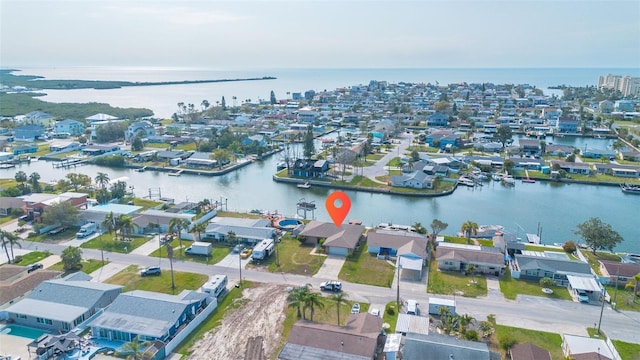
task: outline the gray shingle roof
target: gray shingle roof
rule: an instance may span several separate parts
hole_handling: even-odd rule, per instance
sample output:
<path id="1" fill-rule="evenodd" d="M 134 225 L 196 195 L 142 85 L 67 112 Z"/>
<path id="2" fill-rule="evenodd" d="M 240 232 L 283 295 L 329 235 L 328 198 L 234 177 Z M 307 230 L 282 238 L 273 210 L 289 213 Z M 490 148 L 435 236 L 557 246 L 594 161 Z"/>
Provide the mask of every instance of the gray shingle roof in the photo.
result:
<path id="1" fill-rule="evenodd" d="M 38 286 L 28 296 L 29 299 L 40 300 L 52 303 L 56 303 L 69 305 L 83 307 L 88 309 L 95 306 L 97 302 L 101 299 L 105 292 L 113 291 L 119 293 L 122 288 L 120 285 L 114 285 L 96 282 L 67 280 L 63 279 L 56 279 L 43 282 Z"/>
<path id="2" fill-rule="evenodd" d="M 570 260 L 566 260 L 544 257 L 538 256 L 516 255 L 515 258 L 521 271 L 536 270 L 540 269 L 556 273 L 572 273 L 591 274 L 591 270 L 590 265 L 582 261 Z"/>
<path id="3" fill-rule="evenodd" d="M 429 359 L 459 359 L 490 360 L 490 353 L 486 343 L 461 340 L 451 336 L 436 334 L 427 335 L 411 333 L 407 333 L 405 340 L 403 355 L 403 360 L 420 360 L 425 359 L 425 354 L 429 354 Z"/>

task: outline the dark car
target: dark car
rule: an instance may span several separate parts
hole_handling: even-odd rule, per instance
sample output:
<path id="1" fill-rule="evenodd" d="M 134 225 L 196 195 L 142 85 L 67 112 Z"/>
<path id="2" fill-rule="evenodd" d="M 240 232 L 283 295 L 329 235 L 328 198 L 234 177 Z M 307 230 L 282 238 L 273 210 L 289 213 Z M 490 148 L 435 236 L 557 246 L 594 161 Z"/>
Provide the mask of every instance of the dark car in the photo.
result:
<path id="1" fill-rule="evenodd" d="M 24 215 L 19 217 L 18 219 L 21 221 L 28 222 L 33 220 L 33 215 L 29 214 L 28 215 Z"/>
<path id="2" fill-rule="evenodd" d="M 50 231 L 49 230 L 49 235 L 54 236 L 62 233 L 67 230 L 65 229 L 67 228 L 62 227 L 61 228 L 57 228 Z"/>
<path id="3" fill-rule="evenodd" d="M 161 275 L 161 271 L 160 267 L 148 267 L 141 271 L 141 276 L 157 276 Z"/>
<path id="4" fill-rule="evenodd" d="M 29 265 L 27 271 L 29 273 L 30 273 L 38 269 L 42 269 L 43 268 L 43 264 L 39 263 L 34 263 L 36 264 Z"/>
<path id="5" fill-rule="evenodd" d="M 320 283 L 320 289 L 323 291 L 339 292 L 342 290 L 342 286 L 341 282 L 337 281 L 329 281 L 325 282 Z"/>

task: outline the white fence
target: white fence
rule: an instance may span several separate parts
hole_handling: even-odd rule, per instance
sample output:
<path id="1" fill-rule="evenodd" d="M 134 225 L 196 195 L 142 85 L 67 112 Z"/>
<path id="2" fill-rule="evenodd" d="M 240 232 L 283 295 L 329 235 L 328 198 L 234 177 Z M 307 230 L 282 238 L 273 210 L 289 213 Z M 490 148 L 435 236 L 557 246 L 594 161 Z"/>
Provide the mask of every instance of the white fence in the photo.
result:
<path id="1" fill-rule="evenodd" d="M 167 356 L 177 348 L 180 343 L 195 330 L 195 328 L 199 325 L 217 308 L 218 304 L 217 300 L 213 299 L 211 303 L 199 314 L 183 329 L 170 341 L 166 344 L 165 349 L 165 353 Z"/>

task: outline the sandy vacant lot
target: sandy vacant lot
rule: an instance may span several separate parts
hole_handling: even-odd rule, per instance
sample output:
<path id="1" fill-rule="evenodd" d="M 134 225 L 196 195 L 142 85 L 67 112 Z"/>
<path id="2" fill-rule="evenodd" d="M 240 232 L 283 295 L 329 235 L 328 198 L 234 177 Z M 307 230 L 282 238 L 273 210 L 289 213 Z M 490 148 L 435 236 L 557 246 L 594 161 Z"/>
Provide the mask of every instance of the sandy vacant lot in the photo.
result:
<path id="1" fill-rule="evenodd" d="M 192 349 L 193 351 L 189 359 L 246 360 L 256 360 L 270 358 L 276 350 L 282 339 L 281 330 L 285 317 L 286 299 L 288 294 L 284 286 L 271 284 L 266 284 L 244 290 L 242 300 L 245 304 L 237 309 L 227 313 L 220 326 L 204 335 L 202 339 L 195 343 Z M 262 355 L 260 349 L 260 336 L 262 340 Z"/>

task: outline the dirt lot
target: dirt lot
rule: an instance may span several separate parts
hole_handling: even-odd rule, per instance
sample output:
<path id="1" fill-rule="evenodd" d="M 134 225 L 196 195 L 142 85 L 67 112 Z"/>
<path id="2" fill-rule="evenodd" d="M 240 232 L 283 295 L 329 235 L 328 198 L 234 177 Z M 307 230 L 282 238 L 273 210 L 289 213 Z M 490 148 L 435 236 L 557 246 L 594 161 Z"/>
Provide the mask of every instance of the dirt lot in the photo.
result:
<path id="1" fill-rule="evenodd" d="M 204 335 L 202 339 L 195 343 L 192 349 L 193 351 L 189 359 L 244 360 L 255 360 L 271 358 L 282 340 L 281 331 L 285 317 L 285 313 L 287 292 L 284 286 L 271 284 L 265 284 L 257 287 L 245 289 L 241 301 L 246 302 L 244 305 L 226 314 L 220 326 Z M 259 337 L 262 337 L 263 355 L 260 354 Z M 246 353 L 248 342 L 250 351 L 250 355 Z"/>

